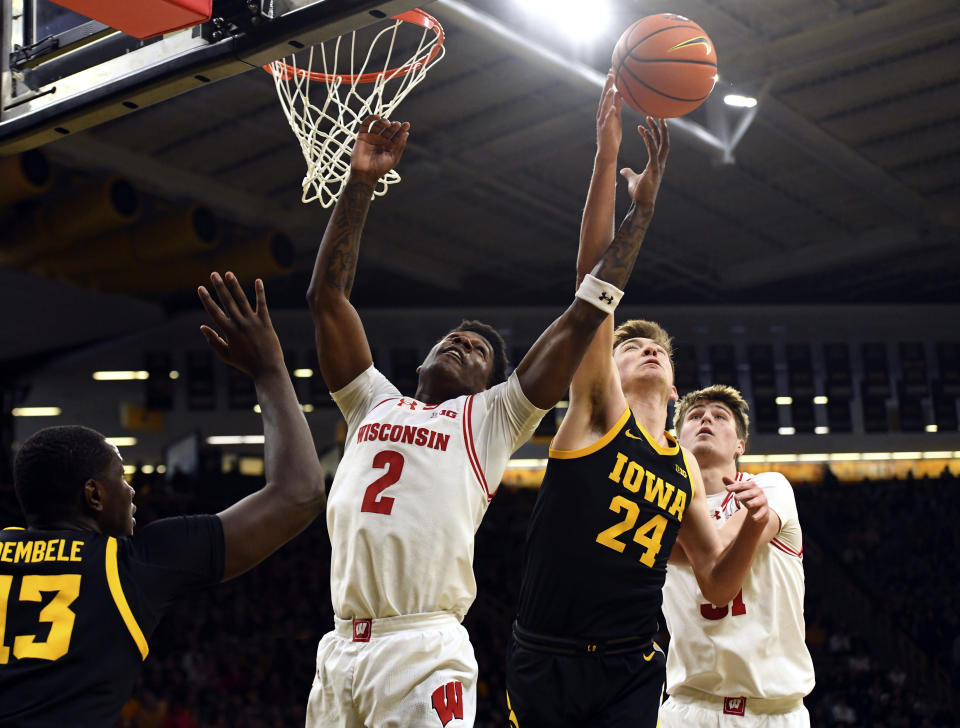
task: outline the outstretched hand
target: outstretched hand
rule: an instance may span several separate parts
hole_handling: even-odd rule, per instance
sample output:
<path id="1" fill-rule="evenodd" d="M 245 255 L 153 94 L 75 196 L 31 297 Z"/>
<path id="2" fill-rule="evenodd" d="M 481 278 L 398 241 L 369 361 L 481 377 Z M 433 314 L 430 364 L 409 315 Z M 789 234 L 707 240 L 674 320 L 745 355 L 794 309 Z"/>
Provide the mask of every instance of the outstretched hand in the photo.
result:
<path id="1" fill-rule="evenodd" d="M 766 522 L 769 513 L 768 500 L 762 488 L 754 478 L 738 481 L 724 476 L 723 481 L 728 492 L 733 493 L 738 503 L 747 509 L 749 518 L 758 523 Z"/>
<path id="2" fill-rule="evenodd" d="M 408 122 L 391 122 L 375 114 L 364 119 L 361 125 L 352 155 L 351 164 L 351 172 L 367 175 L 377 180 L 395 167 L 402 156 L 409 133 L 410 126 Z"/>
<path id="3" fill-rule="evenodd" d="M 607 75 L 597 112 L 597 156 L 615 160 L 618 154 L 622 139 L 622 98 L 614 87 L 614 74 L 612 68 Z"/>
<path id="4" fill-rule="evenodd" d="M 222 360 L 254 378 L 267 373 L 285 370 L 282 349 L 268 312 L 262 279 L 255 280 L 256 309 L 252 308 L 236 276 L 230 272 L 225 273 L 225 279 L 215 272 L 209 277 L 220 304 L 219 306 L 205 286 L 200 286 L 197 291 L 202 304 L 220 333 L 206 325 L 201 325 L 201 333 Z"/>
<path id="5" fill-rule="evenodd" d="M 658 119 L 648 116 L 646 120 L 647 126 L 638 125 L 637 130 L 643 138 L 648 152 L 648 162 L 642 173 L 638 174 L 629 168 L 620 169 L 620 174 L 628 181 L 628 192 L 638 209 L 652 211 L 654 207 L 664 170 L 670 146 L 668 130 L 664 119 Z"/>

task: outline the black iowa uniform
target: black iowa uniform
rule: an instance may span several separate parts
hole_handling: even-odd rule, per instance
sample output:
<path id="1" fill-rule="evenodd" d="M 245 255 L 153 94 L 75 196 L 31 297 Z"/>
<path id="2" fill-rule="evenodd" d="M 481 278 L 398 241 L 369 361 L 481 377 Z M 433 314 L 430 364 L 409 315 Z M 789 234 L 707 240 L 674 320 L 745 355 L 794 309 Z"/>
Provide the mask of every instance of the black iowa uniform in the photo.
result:
<path id="1" fill-rule="evenodd" d="M 148 654 L 148 640 L 170 602 L 192 589 L 220 581 L 223 569 L 223 531 L 217 516 L 194 516 L 164 519 L 147 526 L 131 537 L 117 539 L 81 529 L 60 531 L 7 529 L 0 531 L 0 726 L 73 728 L 108 727 L 115 723 Z"/>
<path id="2" fill-rule="evenodd" d="M 507 687 L 513 724 L 523 728 L 550 726 L 655 726 L 664 679 L 664 656 L 651 641 L 657 630 L 667 561 L 693 491 L 685 457 L 672 437 L 670 448 L 662 448 L 637 424 L 628 409 L 611 431 L 587 449 L 575 451 L 551 451 L 546 473 L 529 523 L 518 614 L 508 658 Z"/>

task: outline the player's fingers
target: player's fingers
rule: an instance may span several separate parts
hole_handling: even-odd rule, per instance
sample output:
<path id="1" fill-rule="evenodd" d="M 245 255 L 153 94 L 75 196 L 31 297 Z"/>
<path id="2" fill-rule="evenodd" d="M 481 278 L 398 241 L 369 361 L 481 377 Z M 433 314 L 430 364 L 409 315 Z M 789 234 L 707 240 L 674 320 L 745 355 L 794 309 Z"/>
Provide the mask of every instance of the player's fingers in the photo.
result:
<path id="1" fill-rule="evenodd" d="M 211 282 L 220 304 L 222 308 L 228 317 L 236 321 L 242 316 L 236 304 L 223 279 L 218 272 L 211 273 Z"/>
<path id="2" fill-rule="evenodd" d="M 669 131 L 667 124 L 666 119 L 659 119 L 658 124 L 661 134 L 660 155 L 661 167 L 664 166 L 668 155 L 670 146 Z"/>
<path id="3" fill-rule="evenodd" d="M 661 136 L 659 127 L 655 118 L 651 116 L 646 116 L 646 123 L 655 141 L 658 149 L 661 143 Z"/>
<path id="4" fill-rule="evenodd" d="M 248 298 L 235 274 L 228 271 L 225 275 L 226 284 L 231 295 L 239 311 L 245 316 L 252 316 L 254 312 L 251 307 Z"/>
<path id="5" fill-rule="evenodd" d="M 373 127 L 377 121 L 381 120 L 380 115 L 376 114 L 371 114 L 366 117 L 361 124 L 360 129 L 360 133 L 373 133 Z"/>
<path id="6" fill-rule="evenodd" d="M 227 353 L 229 349 L 228 343 L 213 330 L 209 327 L 205 325 L 201 325 L 201 333 L 209 344 L 219 355 L 223 355 Z"/>
<path id="7" fill-rule="evenodd" d="M 643 138 L 648 154 L 648 163 L 652 162 L 655 164 L 659 165 L 659 158 L 653 136 L 651 131 L 642 125 L 638 125 L 637 130 Z"/>
<path id="8" fill-rule="evenodd" d="M 256 315 L 257 315 L 266 321 L 270 320 L 265 293 L 265 288 L 262 279 L 257 278 L 254 283 L 256 306 Z"/>
<path id="9" fill-rule="evenodd" d="M 198 295 L 204 308 L 218 326 L 222 327 L 228 320 L 226 315 L 213 299 L 208 290 L 203 286 L 198 286 Z"/>
<path id="10" fill-rule="evenodd" d="M 763 507 L 754 512 L 749 515 L 754 521 L 759 522 L 764 520 L 767 516 L 769 512 L 769 509 L 767 505 L 764 505 Z"/>
<path id="11" fill-rule="evenodd" d="M 631 182 L 638 177 L 637 173 L 633 169 L 629 168 L 622 168 L 619 173 L 623 177 L 629 182 Z"/>

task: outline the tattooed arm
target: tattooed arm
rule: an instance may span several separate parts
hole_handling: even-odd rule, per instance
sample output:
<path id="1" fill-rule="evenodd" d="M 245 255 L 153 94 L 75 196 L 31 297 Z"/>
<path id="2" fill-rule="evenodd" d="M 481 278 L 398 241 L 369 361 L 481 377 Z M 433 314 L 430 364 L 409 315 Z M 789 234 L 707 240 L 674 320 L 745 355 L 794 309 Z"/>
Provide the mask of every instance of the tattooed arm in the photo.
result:
<path id="1" fill-rule="evenodd" d="M 356 270 L 360 238 L 375 187 L 379 179 L 397 164 L 403 152 L 409 131 L 409 123 L 388 122 L 375 115 L 364 119 L 352 156 L 350 173 L 347 184 L 336 204 L 321 242 L 307 296 L 313 317 L 320 370 L 325 382 L 331 391 L 339 390 L 372 365 L 372 356 L 359 315 L 349 300 Z"/>
<path id="2" fill-rule="evenodd" d="M 550 408 L 565 394 L 580 363 L 592 342 L 594 347 L 605 346 L 605 357 L 609 360 L 612 337 L 612 318 L 596 307 L 576 298 L 571 306 L 544 332 L 517 367 L 517 373 L 524 393 L 533 404 L 543 408 Z M 641 244 L 653 214 L 654 206 L 669 148 L 669 139 L 665 123 L 648 118 L 649 129 L 639 125 L 638 131 L 644 139 L 649 157 L 647 165 L 640 175 L 625 167 L 620 173 L 627 179 L 632 204 L 609 246 L 592 254 L 600 259 L 588 263 L 582 247 L 577 267 L 584 266 L 578 280 L 588 271 L 601 280 L 623 289 L 629 279 Z M 614 211 L 609 189 L 602 193 L 593 183 L 603 184 L 598 174 L 604 172 L 598 161 L 587 206 L 602 203 L 609 216 Z M 592 224 L 587 217 L 592 213 L 589 208 L 584 214 L 584 225 L 580 235 L 596 237 L 603 228 L 603 223 Z M 608 115 L 615 100 L 607 87 L 598 116 L 598 135 L 600 118 Z M 609 331 L 601 336 L 596 334 L 602 324 Z M 616 376 L 615 370 L 611 367 L 608 372 Z M 615 384 L 619 393 L 619 380 Z M 622 414 L 625 401 L 618 414 Z"/>

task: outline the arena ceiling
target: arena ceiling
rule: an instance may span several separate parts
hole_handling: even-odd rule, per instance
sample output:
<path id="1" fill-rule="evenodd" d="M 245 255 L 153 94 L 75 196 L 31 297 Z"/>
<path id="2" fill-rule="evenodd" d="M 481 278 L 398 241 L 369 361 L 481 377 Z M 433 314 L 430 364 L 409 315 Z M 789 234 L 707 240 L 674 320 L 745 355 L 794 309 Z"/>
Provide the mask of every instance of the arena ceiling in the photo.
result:
<path id="1" fill-rule="evenodd" d="M 614 16 L 602 37 L 576 43 L 527 13 L 519 0 L 437 0 L 422 6 L 444 23 L 448 53 L 394 115 L 413 124 L 400 171 L 404 180 L 371 207 L 353 299 L 361 306 L 562 305 L 571 298 L 580 214 L 595 147 L 594 116 L 602 76 L 618 33 L 641 15 L 669 11 L 692 17 L 710 33 L 719 56 L 720 82 L 710 102 L 688 118 L 727 142 L 726 153 L 678 125 L 655 218 L 629 288 L 628 301 L 653 304 L 956 303 L 960 296 L 960 5 L 951 0 L 613 0 Z M 304 160 L 279 108 L 271 77 L 256 69 L 168 100 L 46 146 L 44 151 L 57 167 L 76 175 L 120 175 L 165 204 L 200 203 L 237 228 L 285 231 L 294 243 L 294 272 L 269 287 L 276 305 L 301 306 L 313 258 L 330 212 L 299 202 Z M 59 297 L 32 283 L 34 273 L 2 273 L 9 297 L 55 312 L 50 321 L 68 322 L 72 296 L 100 302 L 88 320 L 107 319 L 117 300 L 61 285 Z M 177 291 L 173 282 L 144 294 L 135 289 L 126 293 L 153 303 L 149 317 L 196 306 L 191 292 Z M 646 156 L 638 136 L 626 133 L 620 163 L 640 167 Z M 754 113 L 725 107 L 721 98 L 731 89 L 760 99 Z M 15 349 L 30 323 L 9 318 L 3 336 Z M 640 118 L 628 111 L 628 126 Z"/>

